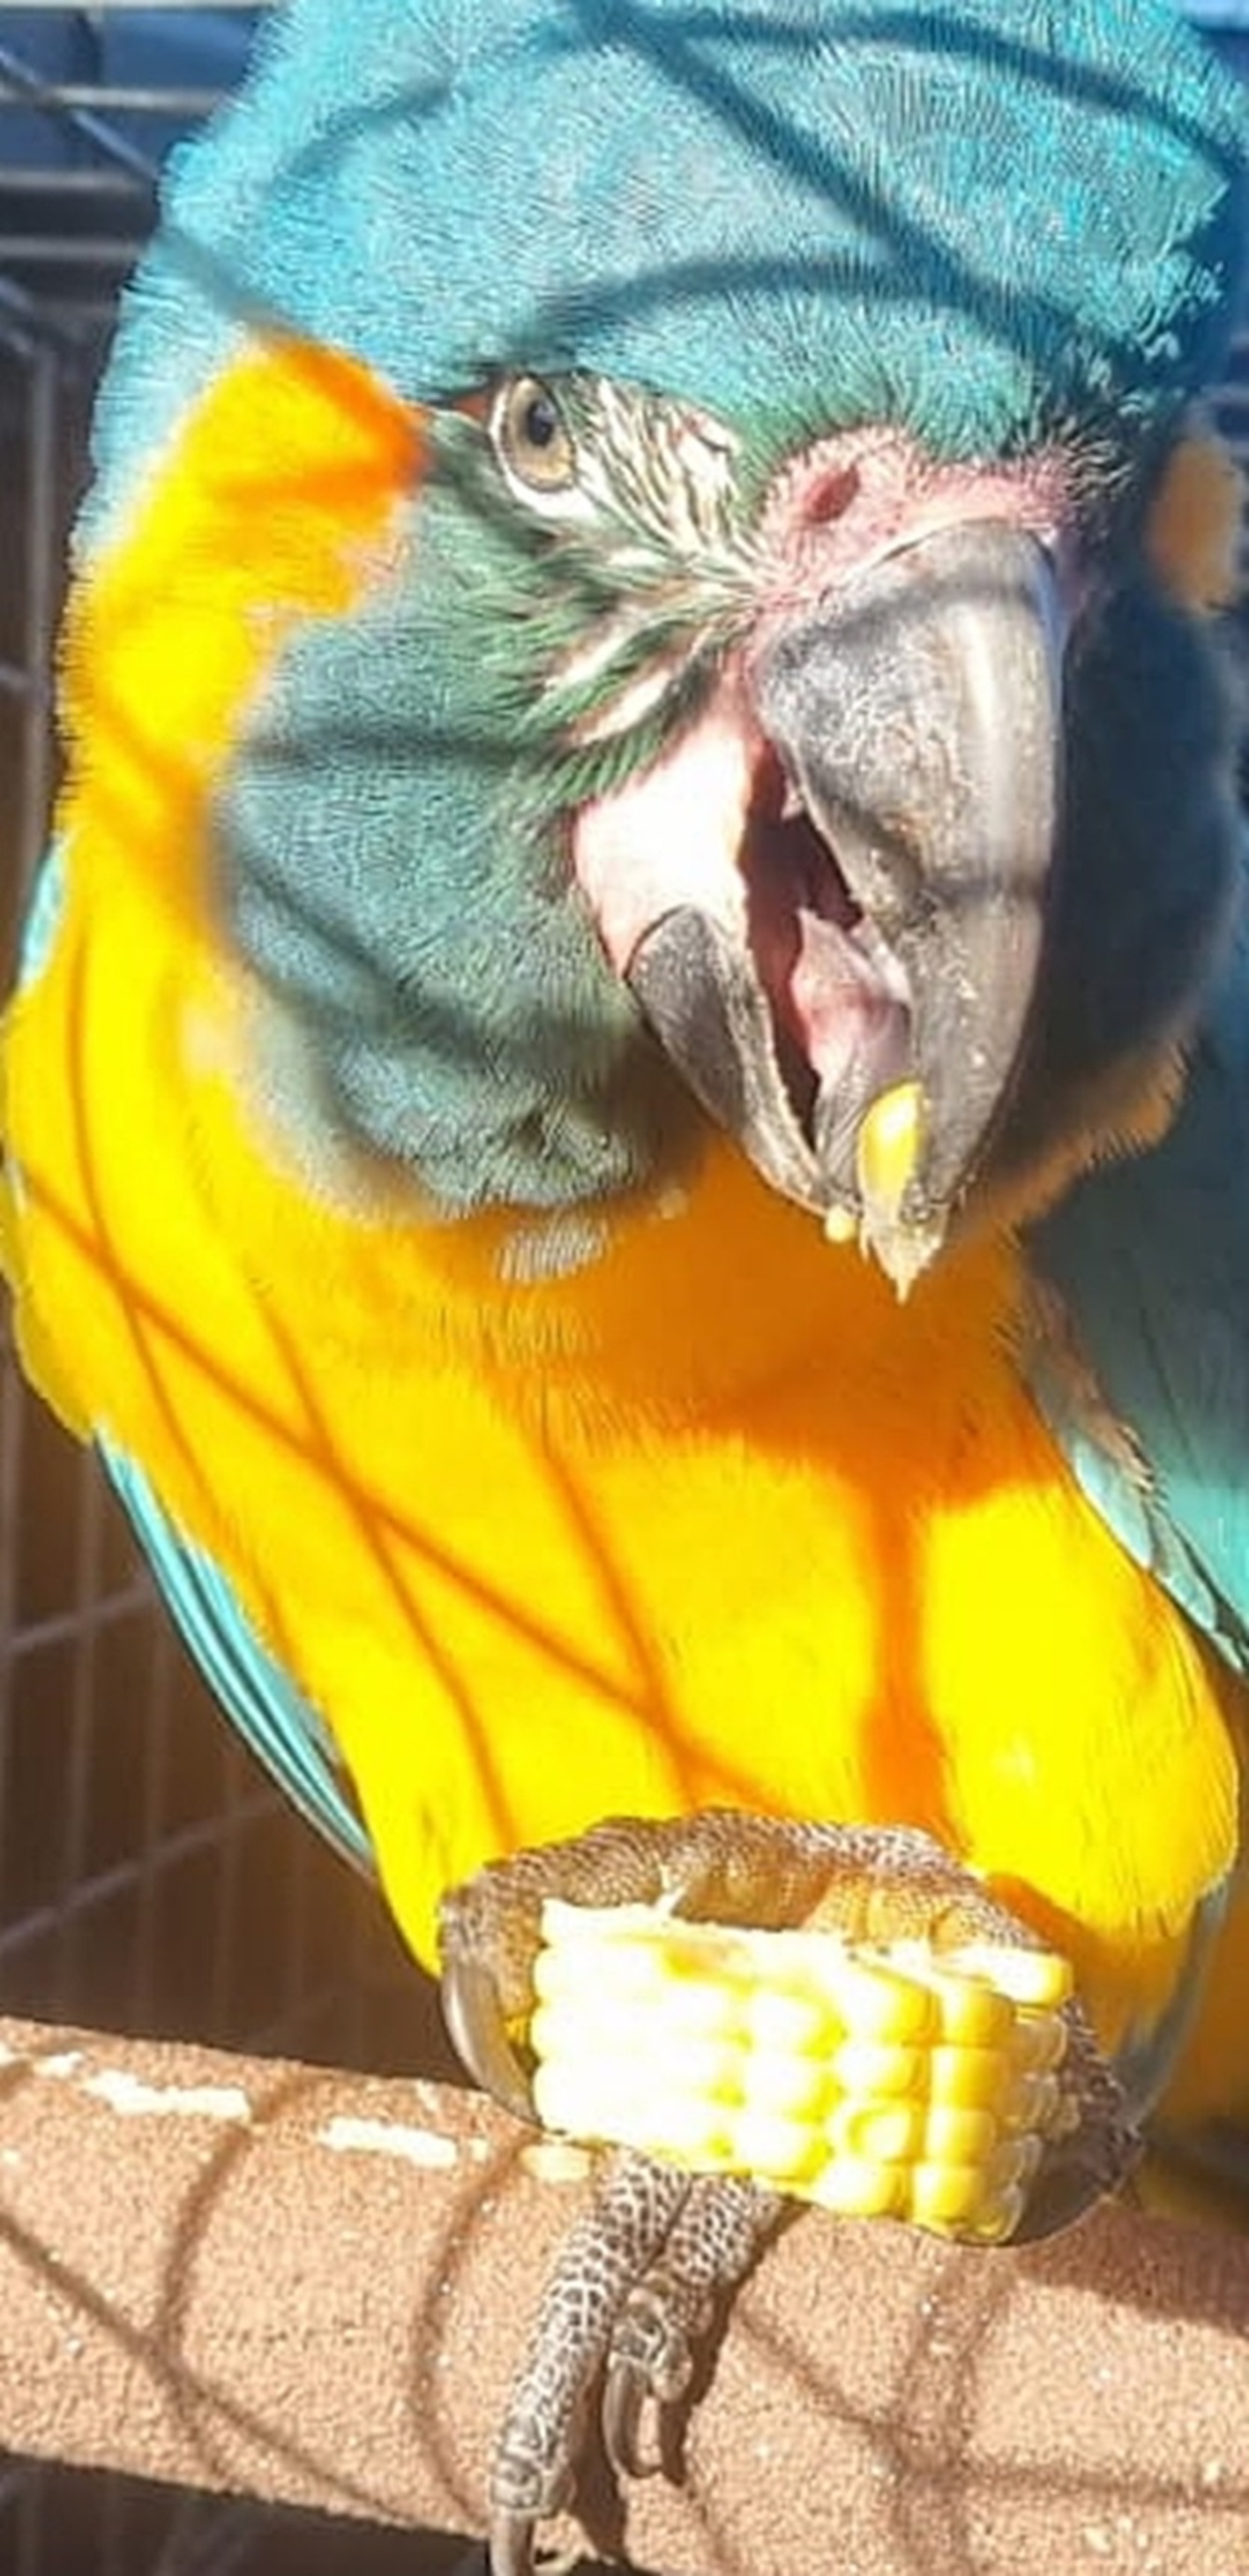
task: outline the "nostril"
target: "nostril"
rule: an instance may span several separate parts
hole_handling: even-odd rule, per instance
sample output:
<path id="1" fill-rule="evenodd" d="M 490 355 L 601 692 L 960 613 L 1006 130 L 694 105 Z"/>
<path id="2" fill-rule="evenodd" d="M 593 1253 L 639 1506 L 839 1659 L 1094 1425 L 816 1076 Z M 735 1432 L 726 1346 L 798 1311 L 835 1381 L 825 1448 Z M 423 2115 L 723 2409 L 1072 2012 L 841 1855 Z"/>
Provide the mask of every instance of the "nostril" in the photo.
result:
<path id="1" fill-rule="evenodd" d="M 825 524 L 841 517 L 857 495 L 860 487 L 860 477 L 857 467 L 844 463 L 830 465 L 817 471 L 802 498 L 802 515 L 808 525 Z"/>

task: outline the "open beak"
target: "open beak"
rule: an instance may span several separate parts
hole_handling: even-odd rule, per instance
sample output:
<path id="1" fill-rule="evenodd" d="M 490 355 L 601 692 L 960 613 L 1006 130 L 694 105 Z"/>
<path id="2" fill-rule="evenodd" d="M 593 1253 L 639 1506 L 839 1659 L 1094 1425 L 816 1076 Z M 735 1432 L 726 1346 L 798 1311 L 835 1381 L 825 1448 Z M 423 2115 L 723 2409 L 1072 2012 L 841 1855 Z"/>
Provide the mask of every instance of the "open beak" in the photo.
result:
<path id="1" fill-rule="evenodd" d="M 981 1174 L 1018 1074 L 1042 959 L 1059 817 L 1064 619 L 1052 560 L 1029 532 L 987 519 L 919 534 L 772 630 L 747 670 L 760 740 L 736 861 L 746 900 L 736 909 L 680 902 L 651 920 L 628 962 L 629 981 L 663 1044 L 713 1117 L 731 1130 L 772 1185 L 821 1214 L 831 1235 L 857 1236 L 903 1293 L 935 1256 Z"/>

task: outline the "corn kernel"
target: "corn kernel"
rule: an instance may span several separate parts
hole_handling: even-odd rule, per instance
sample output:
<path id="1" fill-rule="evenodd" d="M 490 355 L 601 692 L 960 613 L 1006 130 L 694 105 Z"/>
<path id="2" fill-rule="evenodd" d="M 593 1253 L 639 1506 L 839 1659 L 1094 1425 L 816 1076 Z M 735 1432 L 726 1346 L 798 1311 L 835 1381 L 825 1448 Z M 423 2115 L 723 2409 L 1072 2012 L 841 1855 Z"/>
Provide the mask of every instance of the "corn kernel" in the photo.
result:
<path id="1" fill-rule="evenodd" d="M 1020 2189 L 1008 2189 L 987 2203 L 976 2220 L 960 2231 L 966 2241 L 985 2244 L 1004 2243 L 1013 2236 L 1023 2215 L 1026 2204 L 1025 2194 Z"/>
<path id="2" fill-rule="evenodd" d="M 990 1986 L 1014 2004 L 1036 2010 L 1054 2011 L 1069 1999 L 1074 1984 L 1069 1963 L 1057 1953 L 1027 1947 L 976 1941 L 942 1954 L 942 1964 Z"/>
<path id="3" fill-rule="evenodd" d="M 962 2047 L 1002 2050 L 1010 2039 L 1015 2017 L 1007 1998 L 985 1985 L 935 1966 L 928 1971 L 926 1978 L 938 2002 L 942 2041 Z"/>
<path id="4" fill-rule="evenodd" d="M 927 2090 L 928 2068 L 927 2054 L 920 2046 L 847 2037 L 834 2048 L 828 2060 L 828 2073 L 841 2091 L 849 2095 L 917 2097 Z"/>
<path id="5" fill-rule="evenodd" d="M 1034 2178 L 1045 2153 L 1045 2142 L 1033 2133 L 1004 2140 L 987 2160 L 985 2169 L 988 2185 L 995 2194 L 1016 2187 L 1026 2188 Z"/>
<path id="6" fill-rule="evenodd" d="M 884 2102 L 843 2102 L 825 2120 L 824 2135 L 837 2158 L 874 2164 L 903 2164 L 914 2160 L 922 2143 L 924 2116 L 919 2107 L 902 2101 Z"/>
<path id="7" fill-rule="evenodd" d="M 611 2132 L 617 2142 L 671 2157 L 695 2168 L 731 2167 L 736 2164 L 732 2113 L 724 2105 L 682 2096 L 671 2089 L 658 2096 L 638 2099 L 624 2112 Z"/>
<path id="8" fill-rule="evenodd" d="M 1054 2128 L 1061 2097 L 1058 2081 L 1052 2074 L 1025 2074 L 1016 2078 L 1003 2102 L 1002 2125 L 1007 2132 L 1034 2132 L 1047 2136 Z"/>
<path id="9" fill-rule="evenodd" d="M 916 2043 L 936 2034 L 937 2010 L 926 1985 L 882 1958 L 857 1956 L 830 1943 L 825 1974 L 828 1999 L 847 2036 L 888 2043 Z"/>
<path id="10" fill-rule="evenodd" d="M 904 2214 L 906 2199 L 906 2169 L 859 2160 L 836 2158 L 827 2164 L 809 2187 L 810 2200 L 839 2216 L 868 2218 Z"/>
<path id="11" fill-rule="evenodd" d="M 908 2170 L 909 2214 L 918 2225 L 949 2229 L 974 2223 L 981 2218 L 990 2195 L 986 2188 L 986 2177 L 980 2165 L 920 2161 Z"/>
<path id="12" fill-rule="evenodd" d="M 983 2163 L 994 2153 L 999 2141 L 999 2124 L 987 2108 L 935 2105 L 928 2108 L 923 2122 L 922 2149 L 925 2162 L 962 2164 Z"/>
<path id="13" fill-rule="evenodd" d="M 827 2048 L 838 2033 L 827 2006 L 819 1997 L 761 1984 L 741 1997 L 743 2027 L 752 2049 L 772 2055 L 800 2057 Z"/>
<path id="14" fill-rule="evenodd" d="M 748 2107 L 735 2116 L 728 2135 L 735 2163 L 740 2170 L 774 2181 L 790 2182 L 815 2176 L 826 2156 L 820 2132 L 809 2122 L 786 2118 Z"/>
<path id="15" fill-rule="evenodd" d="M 543 1910 L 548 1946 L 537 1962 L 538 2005 L 528 2033 L 539 2061 L 534 2090 L 538 2115 L 551 2126 L 668 2155 L 698 2171 L 747 2170 L 849 2216 L 905 2215 L 942 2233 L 994 2241 L 1014 2230 L 1043 2150 L 1040 2135 L 1060 2126 L 1065 2104 L 1053 2074 L 1067 2042 L 1058 2007 L 1071 1989 L 1068 1968 L 1054 1953 L 975 1942 L 938 1955 L 916 1938 L 861 1950 L 824 1931 L 765 1932 L 688 1922 L 663 1907 L 584 1908 L 552 1902 Z"/>
<path id="16" fill-rule="evenodd" d="M 667 1973 L 655 1950 L 646 1951 L 637 1943 L 576 1942 L 562 1938 L 539 1951 L 533 1965 L 533 1988 L 539 2001 L 561 2002 L 604 1994 L 619 2002 L 647 1999 L 660 1995 L 667 1982 Z"/>
<path id="17" fill-rule="evenodd" d="M 1034 2015 L 1025 2011 L 1020 2014 L 1012 2042 L 1012 2057 L 1022 2072 L 1049 2072 L 1061 2065 L 1066 2053 L 1068 2038 L 1067 2024 L 1057 2015 Z"/>
<path id="18" fill-rule="evenodd" d="M 998 2110 L 1004 2099 L 1011 2101 L 1016 2089 L 1014 2074 L 1003 2052 L 993 2048 L 958 2046 L 940 2042 L 930 2052 L 928 2089 L 931 2102 L 939 2107 Z"/>
<path id="19" fill-rule="evenodd" d="M 584 2000 L 557 2001 L 538 2006 L 527 2028 L 528 2044 L 539 2061 L 600 2066 L 632 2066 L 635 2081 L 656 2080 L 660 2074 L 683 2090 L 739 2089 L 745 2062 L 741 2046 L 731 2034 L 683 2028 L 657 2013 L 641 2016 L 601 2000 L 593 2012 Z"/>
<path id="20" fill-rule="evenodd" d="M 833 2090 L 827 2070 L 827 2061 L 818 2056 L 793 2056 L 770 2050 L 755 2050 L 737 2059 L 744 2098 L 751 2109 L 769 2113 L 815 2119 L 824 2111 Z"/>
<path id="21" fill-rule="evenodd" d="M 647 1992 L 666 1979 L 665 1951 L 669 1941 L 669 1921 L 651 1907 L 590 1908 L 550 1898 L 544 1901 L 541 1918 L 543 1941 L 534 1965 L 535 1984 L 540 1993 L 547 1980 L 553 1993 L 590 1986 L 609 1979 L 621 1992 L 637 1987 Z"/>
<path id="22" fill-rule="evenodd" d="M 601 2011 L 596 2018 L 579 1999 L 562 1997 L 538 2006 L 531 2018 L 528 2030 L 529 2045 L 540 2060 L 575 2059 L 583 2052 L 596 2061 L 603 2053 L 604 2016 Z"/>
<path id="23" fill-rule="evenodd" d="M 924 1097 L 919 1083 L 908 1079 L 879 1094 L 861 1119 L 856 1138 L 856 1179 L 861 1197 L 871 1208 L 895 1216 L 919 1157 L 924 1136 Z"/>
<path id="24" fill-rule="evenodd" d="M 536 2114 L 544 2126 L 585 2138 L 617 2139 L 622 2121 L 627 2117 L 630 2095 L 616 2078 L 615 2071 L 565 2060 L 537 2065 L 531 2087 Z"/>

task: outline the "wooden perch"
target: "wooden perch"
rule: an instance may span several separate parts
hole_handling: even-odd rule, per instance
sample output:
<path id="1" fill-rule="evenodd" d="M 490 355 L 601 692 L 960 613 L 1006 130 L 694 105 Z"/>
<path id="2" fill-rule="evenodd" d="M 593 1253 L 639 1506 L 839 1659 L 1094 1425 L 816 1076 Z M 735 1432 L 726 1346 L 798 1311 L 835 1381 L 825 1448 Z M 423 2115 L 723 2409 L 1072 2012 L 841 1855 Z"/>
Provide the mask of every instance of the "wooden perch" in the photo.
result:
<path id="1" fill-rule="evenodd" d="M 294 2065 L 0 2021 L 0 2440 L 7 2449 L 399 2522 L 479 2530 L 492 2429 L 546 2268 L 586 2186 L 555 2171 L 571 2164 L 474 2097 L 419 2081 L 354 2079 Z M 836 2567 L 848 2576 L 957 2576 L 1132 2569 L 1135 2576 L 1243 2576 L 1249 2551 L 1249 2243 L 1119 2209 L 1103 2211 L 1068 2238 L 1022 2254 L 956 2251 L 889 2225 L 847 2226 L 810 2214 L 782 2235 L 743 2298 L 687 2435 L 681 2485 L 657 2477 L 631 2490 L 622 2526 L 605 2480 L 586 2500 L 592 2542 L 675 2576 L 786 2576 Z"/>

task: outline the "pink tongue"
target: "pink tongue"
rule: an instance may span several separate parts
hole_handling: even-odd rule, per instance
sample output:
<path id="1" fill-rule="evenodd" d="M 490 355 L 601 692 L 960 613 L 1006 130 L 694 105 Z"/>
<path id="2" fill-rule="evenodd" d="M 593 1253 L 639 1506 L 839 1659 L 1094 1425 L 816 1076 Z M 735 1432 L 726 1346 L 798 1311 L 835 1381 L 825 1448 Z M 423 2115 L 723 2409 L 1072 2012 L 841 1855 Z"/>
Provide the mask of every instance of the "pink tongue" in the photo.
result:
<path id="1" fill-rule="evenodd" d="M 831 1106 L 846 1083 L 849 1114 L 893 1075 L 906 1028 L 905 1007 L 889 995 L 850 932 L 859 915 L 822 847 L 785 808 L 782 775 L 757 729 L 739 673 L 730 667 L 704 710 L 669 753 L 613 794 L 581 809 L 571 838 L 574 869 L 609 959 L 624 975 L 644 935 L 668 912 L 692 906 L 738 939 L 748 937 L 780 1031 L 809 1066 L 818 1094 Z M 742 865 L 743 850 L 751 849 L 755 864 Z"/>
<path id="2" fill-rule="evenodd" d="M 856 1095 L 862 1096 L 862 1068 L 892 1052 L 899 1024 L 899 1006 L 881 987 L 879 976 L 845 926 L 811 904 L 795 901 L 792 875 L 784 866 L 763 866 L 753 873 L 749 889 L 750 934 L 756 962 L 779 1026 L 809 1066 L 821 1095 L 833 1095 L 857 1065 Z M 837 901 L 840 890 L 831 872 L 826 883 L 830 906 Z"/>
<path id="3" fill-rule="evenodd" d="M 799 1045 L 816 1076 L 821 1092 L 840 1086 L 853 1060 L 872 1056 L 890 1033 L 897 1019 L 897 1005 L 882 992 L 872 969 L 843 930 L 802 905 L 797 912 L 798 952 L 791 971 L 773 991 L 774 1008 Z"/>

